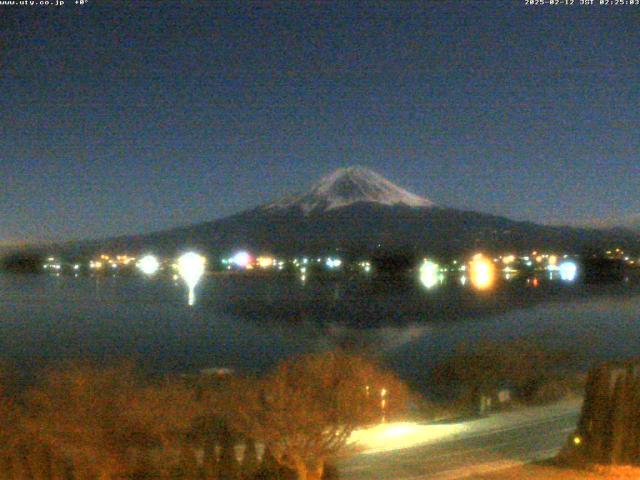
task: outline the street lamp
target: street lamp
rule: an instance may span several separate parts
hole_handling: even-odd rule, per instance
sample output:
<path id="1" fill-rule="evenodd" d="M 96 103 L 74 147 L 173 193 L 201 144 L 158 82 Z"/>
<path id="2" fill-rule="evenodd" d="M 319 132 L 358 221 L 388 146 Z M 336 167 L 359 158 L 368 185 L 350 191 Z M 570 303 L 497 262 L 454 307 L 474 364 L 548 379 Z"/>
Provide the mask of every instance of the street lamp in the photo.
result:
<path id="1" fill-rule="evenodd" d="M 420 280 L 424 287 L 428 289 L 431 289 L 437 285 L 439 280 L 439 272 L 440 268 L 439 265 L 429 260 L 424 260 L 424 261 L 420 268 Z"/>
<path id="2" fill-rule="evenodd" d="M 382 388 L 380 393 L 381 399 L 382 420 L 382 424 L 386 422 L 386 411 L 387 399 L 386 401 L 387 390 L 386 388 Z"/>
<path id="3" fill-rule="evenodd" d="M 477 254 L 472 259 L 469 266 L 470 274 L 470 281 L 475 288 L 479 290 L 486 290 L 492 287 L 495 278 L 495 268 L 493 262 L 486 258 L 481 254 Z"/>
<path id="4" fill-rule="evenodd" d="M 178 268 L 178 272 L 186 284 L 189 290 L 189 294 L 188 305 L 191 306 L 195 303 L 195 295 L 194 290 L 204 272 L 206 259 L 202 256 L 194 252 L 189 252 L 182 255 L 178 260 L 177 264 Z"/>
<path id="5" fill-rule="evenodd" d="M 156 274 L 160 267 L 160 264 L 157 258 L 153 255 L 147 255 L 138 260 L 137 266 L 140 271 L 146 275 L 150 276 Z"/>
<path id="6" fill-rule="evenodd" d="M 568 282 L 572 282 L 576 279 L 577 275 L 577 264 L 572 261 L 565 261 L 559 265 L 559 269 L 561 280 Z"/>

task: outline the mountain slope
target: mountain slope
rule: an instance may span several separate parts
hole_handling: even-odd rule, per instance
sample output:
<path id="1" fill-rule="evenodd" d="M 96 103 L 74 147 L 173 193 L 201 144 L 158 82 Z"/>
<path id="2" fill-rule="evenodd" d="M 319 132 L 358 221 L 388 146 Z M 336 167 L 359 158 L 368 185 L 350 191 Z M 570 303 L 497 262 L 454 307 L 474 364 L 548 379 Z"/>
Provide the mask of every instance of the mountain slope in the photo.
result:
<path id="1" fill-rule="evenodd" d="M 598 219 L 583 223 L 582 226 L 604 229 L 625 229 L 640 232 L 640 214 L 634 214 L 636 215 L 631 215 L 619 217 L 605 218 Z"/>
<path id="2" fill-rule="evenodd" d="M 618 229 L 605 230 L 539 225 L 482 213 L 439 207 L 429 200 L 410 193 L 371 171 L 360 167 L 351 167 L 338 170 L 324 178 L 304 194 L 288 197 L 279 201 L 218 220 L 146 235 L 122 237 L 92 242 L 78 242 L 60 249 L 74 254 L 93 253 L 102 249 L 115 252 L 141 253 L 151 251 L 170 255 L 188 248 L 196 248 L 214 255 L 226 254 L 240 248 L 248 248 L 256 253 L 291 254 L 318 254 L 336 249 L 362 255 L 381 250 L 406 250 L 437 255 L 455 255 L 480 249 L 499 252 L 544 249 L 572 252 L 615 247 L 640 250 L 640 233 Z"/>
<path id="3" fill-rule="evenodd" d="M 627 217 L 623 220 L 617 223 L 615 226 L 621 228 L 625 228 L 637 231 L 640 231 L 640 214 Z"/>
<path id="4" fill-rule="evenodd" d="M 230 253 L 241 248 L 255 252 L 287 255 L 306 254 L 320 254 L 337 249 L 359 255 L 366 255 L 381 250 L 400 250 L 444 256 L 455 255 L 481 250 L 498 252 L 549 249 L 565 252 L 579 252 L 594 248 L 610 248 L 614 245 L 626 249 L 640 249 L 640 235 L 620 230 L 602 230 L 538 225 L 481 213 L 436 207 L 424 208 L 379 205 L 374 203 L 359 203 L 342 208 L 306 214 L 298 208 L 273 211 L 260 208 L 215 221 L 142 236 L 124 237 L 88 244 L 76 244 L 72 251 L 88 253 L 103 249 L 114 252 L 142 253 L 150 251 L 171 255 L 189 248 L 194 248 L 214 255 Z"/>

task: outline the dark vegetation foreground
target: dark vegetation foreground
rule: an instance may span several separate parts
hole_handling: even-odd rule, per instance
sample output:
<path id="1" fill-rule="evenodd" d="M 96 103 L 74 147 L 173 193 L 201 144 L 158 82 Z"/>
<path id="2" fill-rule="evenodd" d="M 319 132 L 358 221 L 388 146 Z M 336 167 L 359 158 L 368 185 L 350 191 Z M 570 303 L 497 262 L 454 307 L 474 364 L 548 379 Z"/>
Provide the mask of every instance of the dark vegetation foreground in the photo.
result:
<path id="1" fill-rule="evenodd" d="M 46 371 L 36 384 L 20 391 L 10 387 L 8 375 L 0 402 L 0 478 L 8 480 L 239 479 L 297 478 L 302 479 L 330 478 L 332 470 L 324 465 L 341 450 L 355 427 L 380 421 L 381 414 L 392 416 L 404 406 L 407 390 L 396 377 L 358 356 L 331 352 L 304 356 L 282 364 L 272 372 L 260 378 L 202 376 L 150 379 L 142 378 L 129 363 L 101 368 L 74 363 Z M 380 392 L 385 391 L 382 406 Z"/>
<path id="2" fill-rule="evenodd" d="M 507 385 L 514 403 L 541 403 L 556 400 L 569 393 L 573 387 L 561 374 L 571 356 L 562 352 L 549 352 L 528 339 L 505 344 L 486 343 L 460 347 L 436 369 L 430 380 L 435 389 L 455 391 L 445 402 L 427 400 L 411 392 L 395 375 L 367 358 L 338 351 L 305 355 L 284 362 L 262 377 L 250 378 L 233 375 L 204 374 L 149 378 L 141 375 L 130 361 L 113 366 L 96 366 L 75 361 L 42 371 L 29 386 L 18 386 L 6 368 L 2 377 L 0 399 L 0 479 L 13 480 L 254 479 L 297 479 L 310 480 L 339 477 L 331 462 L 346 454 L 345 444 L 355 429 L 374 425 L 403 414 L 410 405 L 413 415 L 428 419 L 476 415 L 479 398 L 488 398 Z"/>

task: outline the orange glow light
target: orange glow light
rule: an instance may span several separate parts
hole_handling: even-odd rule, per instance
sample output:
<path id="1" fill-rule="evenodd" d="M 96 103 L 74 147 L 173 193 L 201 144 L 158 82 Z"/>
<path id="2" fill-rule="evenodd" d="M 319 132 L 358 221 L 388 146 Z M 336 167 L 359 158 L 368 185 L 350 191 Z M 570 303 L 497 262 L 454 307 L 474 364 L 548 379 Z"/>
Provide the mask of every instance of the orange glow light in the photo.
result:
<path id="1" fill-rule="evenodd" d="M 473 286 L 479 290 L 487 290 L 493 286 L 495 279 L 495 268 L 493 263 L 481 254 L 477 254 L 472 259 L 469 265 L 470 279 Z"/>
<path id="2" fill-rule="evenodd" d="M 269 268 L 275 266 L 275 259 L 272 257 L 265 256 L 261 256 L 256 259 L 256 261 L 257 265 L 261 268 Z"/>
<path id="3" fill-rule="evenodd" d="M 515 260 L 515 256 L 513 255 L 508 255 L 504 257 L 503 258 L 503 263 L 506 265 L 508 265 L 514 262 Z"/>

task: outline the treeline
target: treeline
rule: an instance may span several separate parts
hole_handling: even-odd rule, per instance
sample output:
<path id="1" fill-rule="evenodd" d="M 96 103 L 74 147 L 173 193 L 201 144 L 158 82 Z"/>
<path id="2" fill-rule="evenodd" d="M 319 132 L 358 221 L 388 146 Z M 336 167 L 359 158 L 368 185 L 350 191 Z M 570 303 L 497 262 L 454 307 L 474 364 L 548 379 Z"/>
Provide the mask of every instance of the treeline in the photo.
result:
<path id="1" fill-rule="evenodd" d="M 4 255 L 0 257 L 0 272 L 5 271 L 13 273 L 37 273 L 42 272 L 42 265 L 44 260 L 43 256 L 37 253 L 25 252 L 15 252 Z"/>
<path id="2" fill-rule="evenodd" d="M 553 402 L 574 394 L 581 394 L 584 388 L 584 379 L 578 367 L 582 361 L 579 355 L 574 351 L 546 346 L 543 338 L 524 337 L 518 339 L 500 342 L 493 340 L 484 340 L 472 345 L 461 343 L 434 370 L 432 383 L 435 388 L 449 390 L 447 395 L 455 397 L 458 408 L 466 408 L 475 413 L 480 397 L 492 398 L 497 404 L 500 400 L 496 397 L 499 391 L 509 391 L 510 400 L 523 404 L 543 404 Z"/>
<path id="3" fill-rule="evenodd" d="M 20 389 L 11 388 L 9 376 L 5 374 L 0 400 L 0 478 L 10 480 L 235 479 L 313 479 L 328 478 L 336 473 L 325 465 L 342 452 L 353 429 L 392 416 L 403 408 L 407 390 L 394 376 L 362 358 L 337 352 L 303 356 L 283 363 L 262 378 L 219 377 L 209 376 L 145 378 L 128 362 L 106 368 L 74 362 L 44 371 L 34 385 Z"/>

